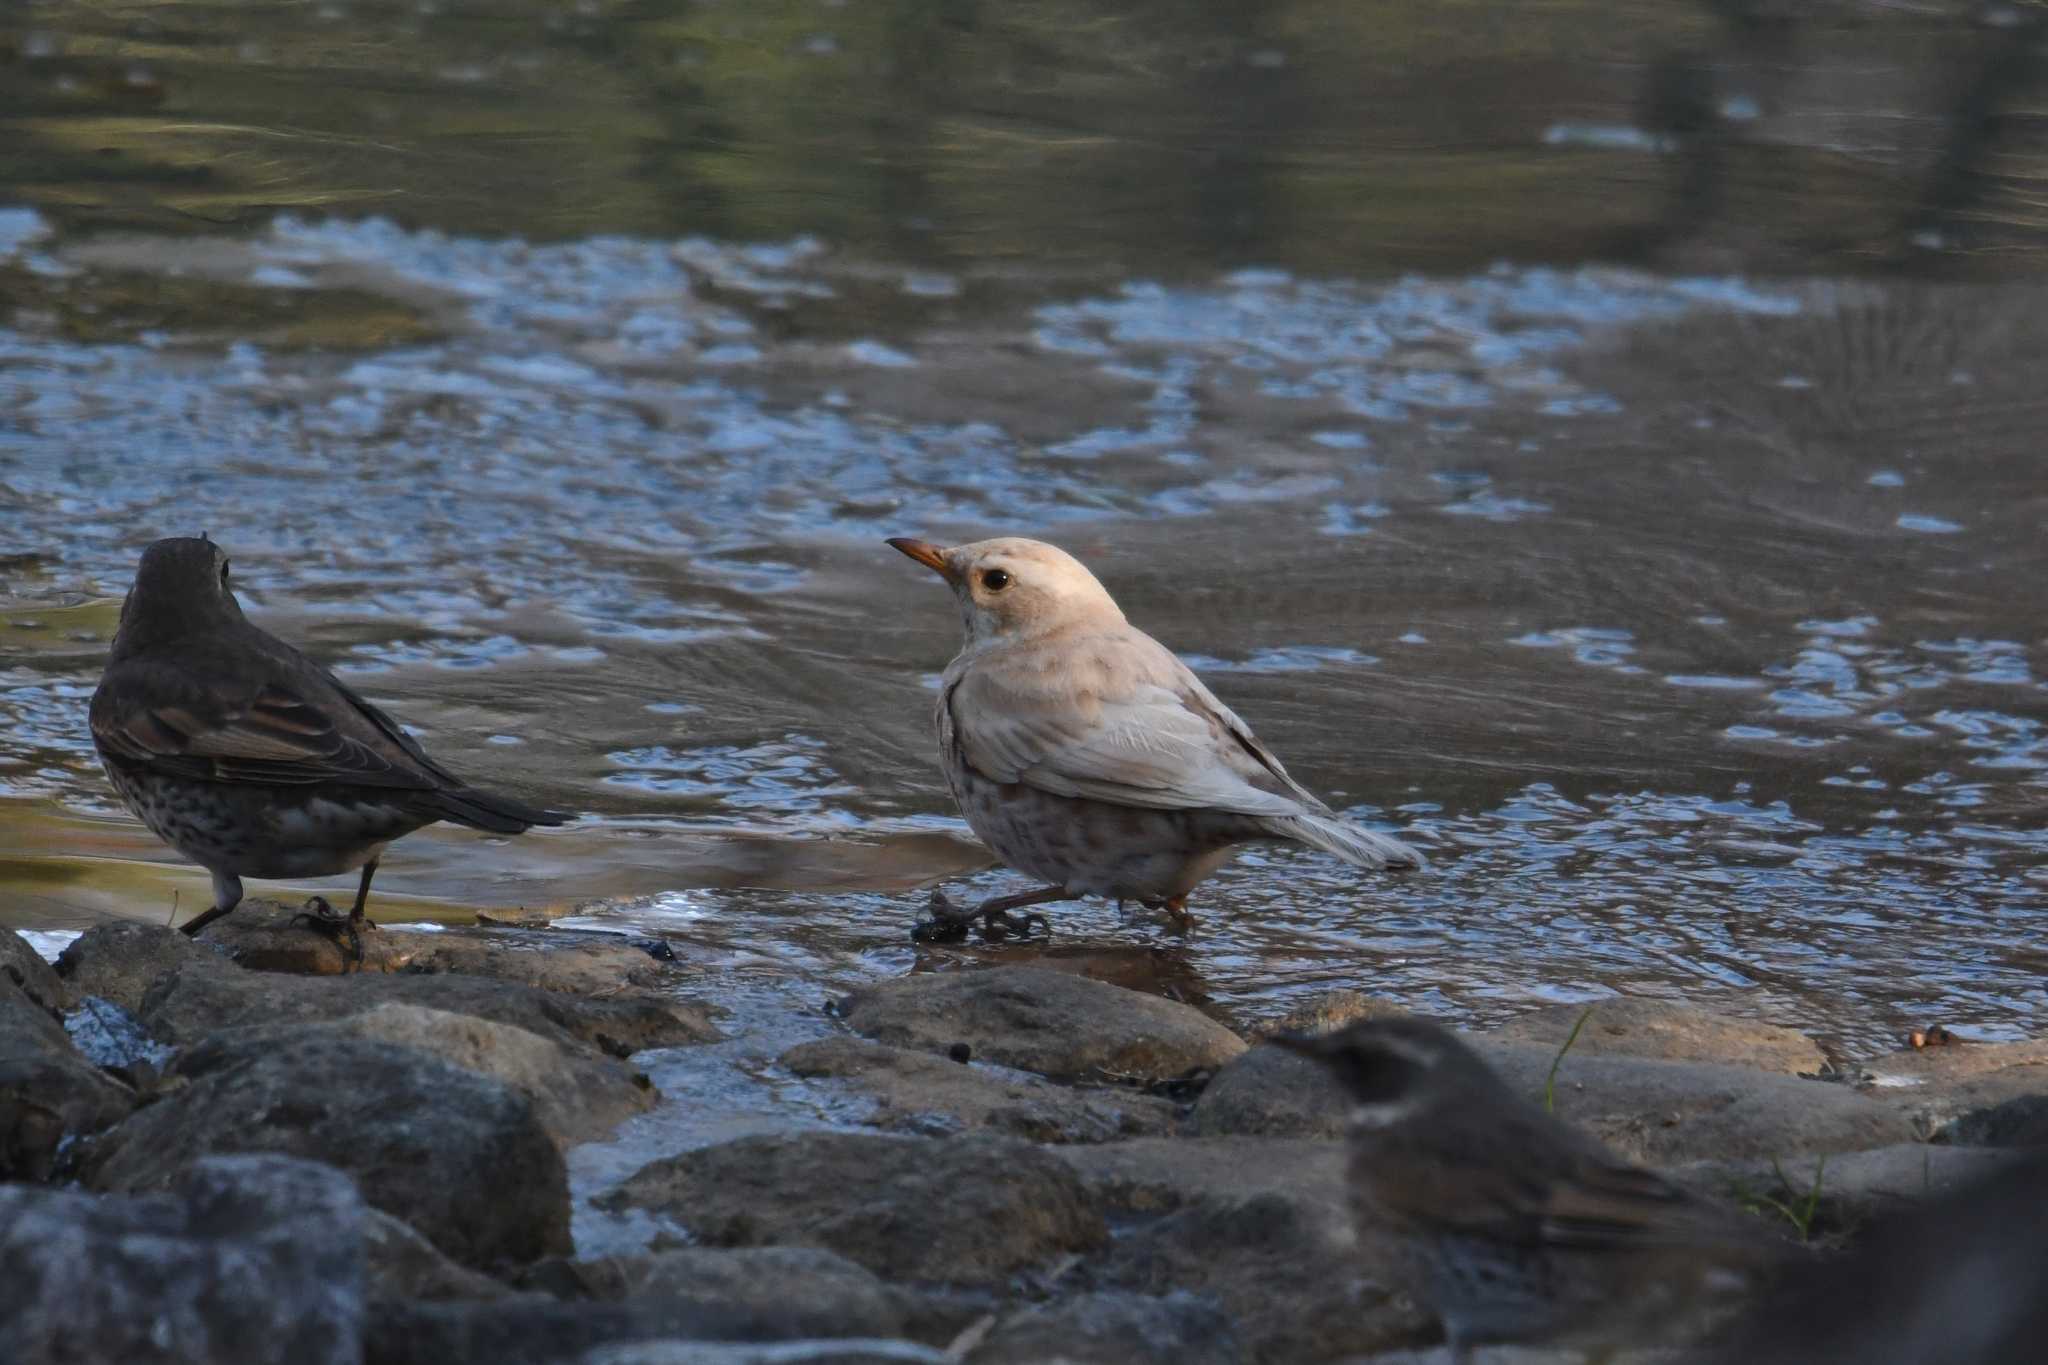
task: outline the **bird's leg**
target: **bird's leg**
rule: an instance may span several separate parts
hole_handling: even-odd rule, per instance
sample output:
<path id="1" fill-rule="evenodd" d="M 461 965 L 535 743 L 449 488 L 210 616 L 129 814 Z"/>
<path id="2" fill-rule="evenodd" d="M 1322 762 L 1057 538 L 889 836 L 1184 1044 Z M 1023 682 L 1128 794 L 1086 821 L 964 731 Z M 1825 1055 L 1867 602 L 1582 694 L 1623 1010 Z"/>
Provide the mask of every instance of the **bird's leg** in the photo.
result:
<path id="1" fill-rule="evenodd" d="M 239 877 L 214 871 L 212 877 L 215 895 L 214 905 L 178 928 L 187 935 L 195 935 L 204 927 L 232 911 L 238 904 L 244 893 Z"/>
<path id="2" fill-rule="evenodd" d="M 366 904 L 372 879 L 379 863 L 378 859 L 373 857 L 364 864 L 356 898 L 350 916 L 351 922 L 367 928 L 376 928 L 375 923 L 366 919 Z"/>
<path id="3" fill-rule="evenodd" d="M 940 890 L 934 889 L 929 904 L 930 918 L 913 925 L 912 938 L 921 942 L 956 942 L 964 940 L 969 926 L 978 919 L 982 921 L 985 936 L 996 940 L 1013 932 L 1019 937 L 1028 937 L 1034 923 L 1050 937 L 1049 921 L 1042 915 L 1030 915 L 1016 920 L 1007 915 L 1007 911 L 1033 905 L 1072 898 L 1063 887 L 1047 887 L 1039 890 L 990 899 L 972 908 L 957 906 Z"/>

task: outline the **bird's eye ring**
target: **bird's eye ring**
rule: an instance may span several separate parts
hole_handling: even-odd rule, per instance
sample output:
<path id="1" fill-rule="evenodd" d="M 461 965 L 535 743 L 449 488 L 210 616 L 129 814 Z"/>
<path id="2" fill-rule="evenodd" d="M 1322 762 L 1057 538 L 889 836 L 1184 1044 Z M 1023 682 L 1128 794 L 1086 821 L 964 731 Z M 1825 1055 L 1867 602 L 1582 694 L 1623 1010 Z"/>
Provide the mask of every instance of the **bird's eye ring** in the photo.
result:
<path id="1" fill-rule="evenodd" d="M 1007 587 L 1011 581 L 1011 575 L 1006 571 L 999 569 L 989 569 L 984 572 L 981 577 L 982 586 L 991 592 L 1000 591 Z"/>
<path id="2" fill-rule="evenodd" d="M 229 582 L 230 568 L 230 561 L 224 559 L 220 565 L 219 576 L 219 580 L 222 587 L 226 588 Z"/>

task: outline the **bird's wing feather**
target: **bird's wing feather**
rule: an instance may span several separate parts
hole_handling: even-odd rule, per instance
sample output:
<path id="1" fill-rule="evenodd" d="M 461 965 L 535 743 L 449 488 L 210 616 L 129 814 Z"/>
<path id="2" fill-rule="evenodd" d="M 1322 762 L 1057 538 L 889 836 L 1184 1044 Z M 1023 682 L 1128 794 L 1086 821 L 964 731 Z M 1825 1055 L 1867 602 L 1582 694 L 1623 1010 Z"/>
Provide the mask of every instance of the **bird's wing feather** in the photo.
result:
<path id="1" fill-rule="evenodd" d="M 89 722 L 96 743 L 115 758 L 165 774 L 229 783 L 308 784 L 328 782 L 427 791 L 452 781 L 385 717 L 302 657 L 306 669 L 270 667 L 260 682 L 221 685 L 165 659 L 134 659 L 109 670 L 93 700 Z"/>
<path id="2" fill-rule="evenodd" d="M 998 668 L 972 660 L 946 688 L 942 735 L 948 724 L 961 758 L 996 783 L 1022 783 L 1051 793 L 1156 809 L 1211 808 L 1253 816 L 1285 816 L 1323 807 L 1291 781 L 1236 717 L 1169 652 L 1139 631 L 1126 630 L 1011 651 Z"/>
<path id="3" fill-rule="evenodd" d="M 1428 1150 L 1396 1148 L 1375 1152 L 1369 1175 L 1375 1199 L 1398 1217 L 1501 1242 L 1601 1252 L 1751 1240 L 1740 1228 L 1658 1174 L 1620 1162 L 1589 1139 L 1544 1122 L 1494 1111 L 1469 1123 L 1440 1123 Z M 1486 1155 L 1507 1140 L 1526 1160 L 1509 1167 Z"/>

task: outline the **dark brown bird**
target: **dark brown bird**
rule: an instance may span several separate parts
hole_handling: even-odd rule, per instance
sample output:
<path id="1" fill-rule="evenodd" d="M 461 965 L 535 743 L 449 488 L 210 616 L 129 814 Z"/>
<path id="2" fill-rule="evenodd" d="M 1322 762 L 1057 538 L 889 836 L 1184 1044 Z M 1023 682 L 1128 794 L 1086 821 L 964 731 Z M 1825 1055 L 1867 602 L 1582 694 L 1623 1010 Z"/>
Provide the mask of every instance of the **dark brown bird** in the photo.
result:
<path id="1" fill-rule="evenodd" d="M 1554 1342 L 1602 1348 L 1649 1343 L 1714 1294 L 1745 1287 L 1749 1273 L 1778 1259 L 1783 1250 L 1738 1215 L 1705 1203 L 1651 1172 L 1621 1161 L 1592 1138 L 1518 1096 L 1448 1030 L 1422 1019 L 1382 1017 L 1321 1036 L 1278 1035 L 1271 1041 L 1325 1065 L 1351 1100 L 1349 1183 L 1362 1244 L 1387 1246 L 1409 1293 L 1440 1316 L 1455 1359 L 1463 1361 L 1477 1344 Z"/>
<path id="2" fill-rule="evenodd" d="M 301 652 L 246 620 L 229 585 L 229 560 L 219 547 L 205 537 L 161 539 L 145 549 L 89 713 L 92 736 L 103 765 L 126 805 L 161 839 L 212 873 L 214 906 L 181 927 L 190 934 L 232 910 L 243 896 L 242 877 L 302 879 L 363 869 L 349 924 L 362 922 L 371 880 L 388 843 L 438 819 L 504 835 L 566 822 L 567 816 L 467 786 L 427 756 L 399 724 Z"/>

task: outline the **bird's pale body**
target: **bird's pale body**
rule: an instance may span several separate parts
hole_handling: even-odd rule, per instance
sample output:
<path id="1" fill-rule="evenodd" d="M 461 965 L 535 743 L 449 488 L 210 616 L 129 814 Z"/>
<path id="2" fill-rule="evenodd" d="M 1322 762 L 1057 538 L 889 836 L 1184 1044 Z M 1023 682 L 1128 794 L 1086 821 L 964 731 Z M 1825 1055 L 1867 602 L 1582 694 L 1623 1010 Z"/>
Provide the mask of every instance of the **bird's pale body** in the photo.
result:
<path id="1" fill-rule="evenodd" d="M 1040 542 L 1009 538 L 943 549 L 912 540 L 891 543 L 945 576 L 960 603 L 966 644 L 943 674 L 936 715 L 942 770 L 969 826 L 1007 864 L 1049 884 L 1040 897 L 1099 895 L 1173 907 L 1245 843 L 1275 839 L 1305 844 L 1369 868 L 1421 865 L 1413 849 L 1339 817 L 1292 778 L 1252 733 L 1171 651 L 1131 624 L 1094 576 L 1064 552 Z"/>

